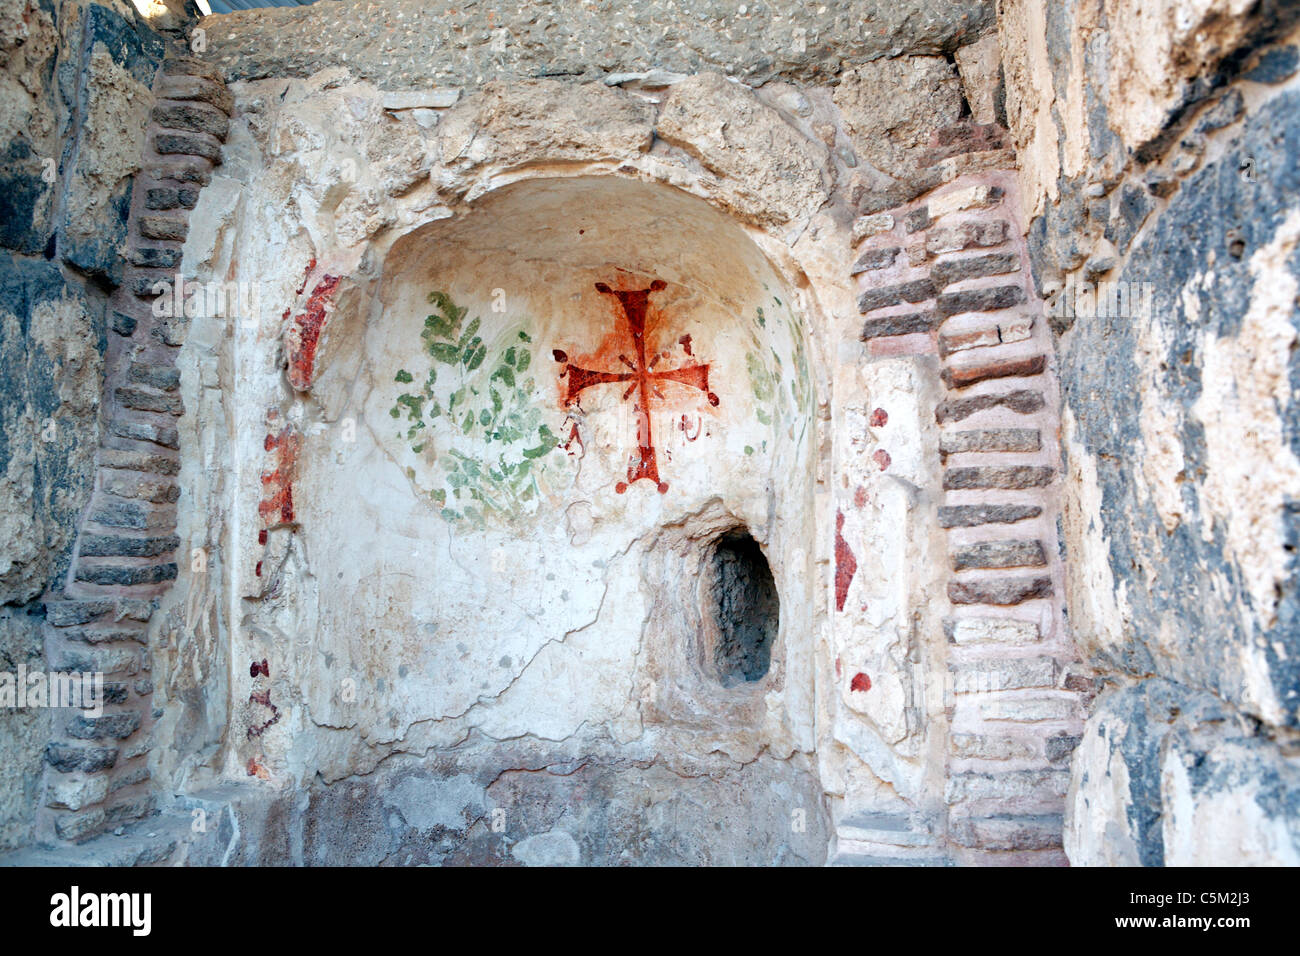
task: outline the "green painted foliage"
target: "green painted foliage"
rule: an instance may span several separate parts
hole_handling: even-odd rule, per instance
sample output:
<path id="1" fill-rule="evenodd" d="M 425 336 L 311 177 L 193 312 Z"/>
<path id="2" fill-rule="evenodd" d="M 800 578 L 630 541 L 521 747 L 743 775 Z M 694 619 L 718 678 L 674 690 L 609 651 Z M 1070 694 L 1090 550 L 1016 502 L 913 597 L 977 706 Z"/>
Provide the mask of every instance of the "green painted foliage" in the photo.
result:
<path id="1" fill-rule="evenodd" d="M 443 483 L 429 494 L 448 521 L 468 520 L 480 525 L 495 514 L 506 517 L 519 512 L 538 496 L 536 465 L 560 445 L 534 401 L 535 379 L 523 376 L 531 364 L 531 336 L 522 328 L 499 337 L 500 348 L 482 339 L 480 318 L 465 322 L 468 309 L 457 306 L 449 294 L 435 290 L 428 297 L 435 311 L 426 317 L 420 336 L 432 365 L 419 391 L 399 393 L 389 415 L 408 422 L 407 432 L 399 434 L 417 454 L 424 451 L 432 436 L 435 446 L 447 448 L 433 464 Z M 450 420 L 435 437 L 425 432 L 426 423 L 445 417 Z M 393 378 L 399 384 L 413 384 L 415 377 L 403 368 Z M 441 384 L 438 375 L 438 366 L 444 367 Z"/>

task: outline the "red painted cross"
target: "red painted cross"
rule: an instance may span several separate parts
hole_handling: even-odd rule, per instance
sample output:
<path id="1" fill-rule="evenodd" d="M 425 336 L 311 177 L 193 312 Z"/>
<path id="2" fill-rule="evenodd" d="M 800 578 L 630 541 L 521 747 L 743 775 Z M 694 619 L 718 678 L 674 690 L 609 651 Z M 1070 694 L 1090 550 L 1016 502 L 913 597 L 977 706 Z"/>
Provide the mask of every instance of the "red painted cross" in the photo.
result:
<path id="1" fill-rule="evenodd" d="M 625 353 L 618 356 L 627 371 L 604 371 L 587 369 L 567 362 L 566 354 L 557 350 L 556 359 L 567 363 L 561 377 L 567 377 L 566 405 L 577 404 L 584 389 L 605 383 L 629 383 L 622 397 L 626 400 L 635 394 L 633 409 L 637 419 L 637 451 L 630 459 L 626 482 L 617 482 L 615 491 L 621 494 L 635 481 L 645 478 L 654 482 L 660 494 L 668 491 L 668 484 L 660 479 L 650 417 L 652 399 L 665 399 L 661 386 L 666 383 L 675 383 L 703 391 L 711 405 L 718 406 L 719 398 L 708 389 L 709 365 L 692 365 L 674 369 L 654 370 L 661 356 L 657 352 L 647 362 L 646 333 L 648 299 L 651 293 L 665 289 L 666 282 L 654 280 L 648 289 L 622 291 L 612 289 L 604 283 L 595 283 L 597 291 L 617 298 L 626 321 L 633 345 L 631 358 Z"/>

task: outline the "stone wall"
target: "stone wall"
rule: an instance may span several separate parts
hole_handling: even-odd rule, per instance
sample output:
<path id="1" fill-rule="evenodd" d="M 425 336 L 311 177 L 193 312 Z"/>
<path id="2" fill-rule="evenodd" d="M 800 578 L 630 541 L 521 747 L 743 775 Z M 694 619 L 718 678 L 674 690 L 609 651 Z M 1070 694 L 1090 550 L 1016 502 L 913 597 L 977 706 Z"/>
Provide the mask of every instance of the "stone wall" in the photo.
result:
<path id="1" fill-rule="evenodd" d="M 815 6 L 789 0 L 738 5 L 720 0 L 642 0 L 621 6 L 573 4 L 555 1 L 496 4 L 489 9 L 461 3 L 403 4 L 400 9 L 367 0 L 346 0 L 321 7 L 260 9 L 211 18 L 202 24 L 209 34 L 209 59 L 230 81 L 305 76 L 341 66 L 357 79 L 393 89 L 478 86 L 495 79 L 517 77 L 621 80 L 712 72 L 724 73 L 756 86 L 781 77 L 824 82 L 851 65 L 902 54 L 945 55 L 987 33 L 995 21 L 993 0 L 960 0 L 938 3 L 927 0 L 832 0 Z"/>
<path id="2" fill-rule="evenodd" d="M 1300 243 L 1297 11 L 1283 3 L 1004 0 L 992 2 L 591 8 L 328 3 L 207 18 L 193 50 L 182 3 L 146 23 L 124 5 L 28 0 L 0 16 L 6 156 L 0 189 L 3 443 L 0 671 L 53 666 L 106 672 L 110 697 L 103 717 L 34 709 L 0 713 L 0 756 L 20 769 L 0 783 L 0 848 L 40 844 L 123 863 L 822 863 L 877 865 L 1300 862 L 1295 556 L 1300 469 L 1294 350 Z M 701 576 L 742 533 L 772 575 L 763 661 L 744 682 L 717 669 L 724 599 Z M 628 415 L 623 382 L 652 379 L 657 417 Z"/>
<path id="3" fill-rule="evenodd" d="M 1072 770 L 1066 847 L 1074 864 L 1295 863 L 1300 852 L 1293 751 L 1300 708 L 1295 612 L 1296 387 L 1297 181 L 1292 151 L 1298 135 L 1294 8 L 1287 4 L 1093 3 L 1076 5 L 1005 3 L 1000 21 L 1008 109 L 1027 205 L 1035 214 L 1029 234 L 1038 284 L 1048 294 L 1061 363 L 1070 621 L 1079 646 L 1106 685 L 1093 710 Z"/>
<path id="4" fill-rule="evenodd" d="M 130 5 L 35 0 L 6 4 L 0 15 L 0 137 L 5 159 L 0 165 L 0 363 L 3 398 L 0 561 L 0 670 L 13 673 L 21 663 L 32 671 L 46 670 L 43 636 L 44 598 L 64 591 L 80 515 L 89 499 L 101 429 L 99 413 L 111 314 L 108 291 L 122 281 L 128 215 L 143 144 L 153 74 L 162 55 L 163 40 L 139 20 Z M 18 845 L 32 839 L 37 809 L 43 802 L 41 782 L 52 711 L 0 711 L 0 752 L 9 768 L 0 787 L 0 846 Z"/>

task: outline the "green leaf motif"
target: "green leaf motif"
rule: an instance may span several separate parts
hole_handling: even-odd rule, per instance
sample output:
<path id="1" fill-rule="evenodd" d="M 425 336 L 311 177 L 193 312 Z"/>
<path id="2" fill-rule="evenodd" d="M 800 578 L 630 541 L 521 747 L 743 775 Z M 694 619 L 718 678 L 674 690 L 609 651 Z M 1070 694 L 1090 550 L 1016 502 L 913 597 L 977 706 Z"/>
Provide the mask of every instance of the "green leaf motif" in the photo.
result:
<path id="1" fill-rule="evenodd" d="M 498 350 L 493 335 L 483 340 L 483 323 L 441 290 L 427 295 L 434 311 L 425 318 L 420 334 L 422 349 L 431 359 L 428 374 L 417 394 L 401 394 L 389 414 L 395 419 L 407 418 L 406 439 L 416 454 L 451 445 L 425 461 L 442 475 L 443 486 L 426 492 L 445 520 L 481 523 L 494 514 L 507 519 L 541 496 L 535 464 L 560 445 L 535 402 L 535 380 L 522 374 L 532 366 L 531 337 L 526 330 L 515 328 Z M 434 444 L 426 423 L 445 417 L 450 420 L 438 430 L 439 444 Z M 416 380 L 413 372 L 400 368 L 393 379 L 404 386 Z M 456 438 L 463 437 L 474 444 L 463 450 L 455 447 Z M 439 388 L 438 365 L 449 378 Z M 452 499 L 474 502 L 449 508 Z"/>

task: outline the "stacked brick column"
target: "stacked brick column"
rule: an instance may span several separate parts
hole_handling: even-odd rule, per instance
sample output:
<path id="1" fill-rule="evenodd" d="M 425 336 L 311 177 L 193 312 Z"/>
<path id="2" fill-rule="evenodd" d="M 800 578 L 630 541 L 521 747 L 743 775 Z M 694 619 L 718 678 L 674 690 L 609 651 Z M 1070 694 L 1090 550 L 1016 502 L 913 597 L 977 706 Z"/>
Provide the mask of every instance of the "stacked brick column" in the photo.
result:
<path id="1" fill-rule="evenodd" d="M 65 591 L 47 601 L 46 654 L 52 670 L 104 673 L 106 706 L 100 718 L 71 712 L 48 746 L 46 800 L 58 838 L 80 840 L 146 814 L 152 808 L 148 762 L 149 735 L 153 718 L 147 624 L 156 600 L 177 576 L 177 515 L 179 459 L 178 417 L 183 413 L 176 359 L 185 331 L 185 315 L 155 316 L 151 307 L 162 282 L 170 293 L 180 267 L 189 214 L 220 158 L 232 108 L 231 97 L 218 73 L 188 56 L 165 58 L 154 85 L 155 98 L 142 172 L 136 177 L 130 221 L 125 281 L 112 300 L 101 437 L 94 491 L 79 530 Z"/>
<path id="2" fill-rule="evenodd" d="M 936 410 L 943 481 L 937 496 L 937 521 L 948 537 L 950 611 L 945 623 L 950 679 L 945 699 L 950 721 L 947 793 L 949 855 L 958 862 L 1064 863 L 1060 846 L 1068 760 L 1081 728 L 1081 694 L 1089 690 L 1064 627 L 1061 565 L 1057 544 L 1059 501 L 1057 396 L 1050 335 L 1032 281 L 1016 208 L 1010 155 L 999 150 L 977 153 L 962 174 L 913 204 L 859 220 L 856 264 L 867 356 L 936 355 L 946 396 Z"/>

